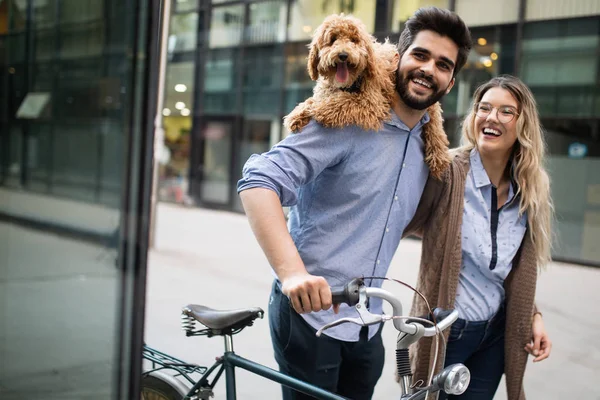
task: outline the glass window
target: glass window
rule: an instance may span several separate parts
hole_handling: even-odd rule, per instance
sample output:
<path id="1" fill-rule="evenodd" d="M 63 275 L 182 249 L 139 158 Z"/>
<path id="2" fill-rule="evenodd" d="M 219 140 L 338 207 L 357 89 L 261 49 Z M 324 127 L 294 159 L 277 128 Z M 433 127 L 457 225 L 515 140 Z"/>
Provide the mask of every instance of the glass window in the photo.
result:
<path id="1" fill-rule="evenodd" d="M 589 116 L 594 114 L 594 98 L 598 89 L 598 78 L 597 74 L 599 62 L 596 52 L 600 42 L 600 19 L 585 19 L 581 20 L 547 21 L 526 24 L 524 28 L 523 48 L 521 60 L 521 77 L 530 87 L 534 93 L 539 104 L 541 115 L 582 116 Z"/>
<path id="2" fill-rule="evenodd" d="M 6 43 L 8 47 L 8 53 L 9 59 L 11 64 L 18 63 L 24 63 L 26 55 L 25 53 L 26 49 L 26 35 L 23 33 L 15 33 L 17 34 L 12 34 L 6 37 L 7 40 Z"/>
<path id="3" fill-rule="evenodd" d="M 0 20 L 3 20 L 3 24 L 4 28 L 0 28 L 0 32 L 6 33 L 6 28 L 10 26 L 9 31 L 12 32 L 20 32 L 25 30 L 27 17 L 27 0 L 16 0 L 8 2 L 4 2 L 3 7 L 4 12 L 0 13 Z M 8 15 L 6 12 L 8 8 Z"/>
<path id="4" fill-rule="evenodd" d="M 187 203 L 188 182 L 190 163 L 190 134 L 192 122 L 192 118 L 175 114 L 163 117 L 164 139 L 163 155 L 159 158 L 159 183 L 158 192 L 160 200 L 181 203 Z"/>
<path id="5" fill-rule="evenodd" d="M 600 252 L 598 246 L 598 239 L 600 232 L 600 176 L 597 172 L 600 168 L 600 138 L 598 134 L 600 126 L 600 120 L 579 120 L 555 118 L 544 118 L 542 123 L 546 132 L 546 138 L 551 155 L 548 161 L 548 167 L 552 183 L 552 192 L 556 214 L 555 241 L 554 253 L 558 258 L 598 263 L 600 259 Z"/>
<path id="6" fill-rule="evenodd" d="M 309 41 L 314 31 L 323 21 L 325 17 L 331 14 L 344 12 L 344 13 L 353 15 L 360 19 L 366 26 L 369 32 L 373 33 L 375 22 L 375 0 L 356 0 L 334 1 L 312 0 L 296 0 L 292 4 L 290 24 L 288 27 L 288 40 L 293 41 Z"/>
<path id="7" fill-rule="evenodd" d="M 56 12 L 57 8 L 56 5 L 59 0 L 47 0 L 45 1 L 33 1 L 32 6 L 33 22 L 35 29 L 42 29 L 50 27 L 57 23 L 57 19 Z"/>
<path id="8" fill-rule="evenodd" d="M 244 27 L 244 5 L 233 5 L 213 8 L 209 36 L 209 48 L 230 47 L 236 46 L 241 43 L 243 27 Z"/>
<path id="9" fill-rule="evenodd" d="M 183 62 L 181 63 L 169 63 L 167 67 L 165 85 L 165 97 L 163 115 L 167 117 L 179 115 L 186 117 L 192 115 L 193 105 L 194 82 L 195 76 L 195 66 L 193 62 Z"/>
<path id="10" fill-rule="evenodd" d="M 518 20 L 519 0 L 505 0 L 501 1 L 493 0 L 456 0 L 455 11 L 465 22 L 469 27 L 474 26 L 481 26 L 497 24 L 516 23 Z"/>
<path id="11" fill-rule="evenodd" d="M 174 8 L 175 12 L 182 12 L 194 10 L 198 8 L 199 0 L 176 0 L 172 3 L 174 3 Z"/>
<path id="12" fill-rule="evenodd" d="M 0 30 L 3 26 L 2 14 L 32 9 L 23 14 L 34 16 L 34 23 L 24 25 L 35 30 L 8 34 L 15 38 L 25 36 L 31 46 L 21 46 L 19 64 L 1 65 L 2 90 L 6 99 L 0 112 L 0 140 L 2 171 L 10 175 L 0 181 L 0 213 L 10 218 L 0 222 L 0 399 L 23 399 L 41 397 L 57 399 L 132 399 L 140 396 L 130 392 L 136 385 L 129 377 L 139 373 L 138 350 L 133 344 L 142 342 L 141 326 L 134 317 L 134 304 L 143 304 L 144 290 L 136 275 L 145 274 L 147 241 L 147 213 L 139 208 L 142 183 L 149 181 L 150 175 L 142 166 L 149 165 L 148 152 L 142 151 L 145 131 L 152 118 L 138 117 L 150 109 L 151 99 L 143 98 L 136 89 L 150 81 L 148 62 L 155 57 L 149 53 L 147 39 L 158 34 L 147 25 L 150 19 L 145 13 L 147 2 L 138 2 L 140 7 L 130 7 L 104 26 L 103 10 L 116 8 L 123 0 L 0 0 Z M 125 102 L 118 104 L 128 111 L 113 119 L 98 113 L 98 88 L 103 79 L 117 79 Z M 119 70 L 108 69 L 105 57 L 88 57 L 104 54 L 104 28 L 125 48 L 137 50 L 134 58 L 123 51 L 115 55 L 121 62 Z M 51 91 L 52 106 L 71 98 L 72 102 L 58 107 L 60 112 L 49 115 L 34 112 L 43 102 L 34 96 L 37 90 Z M 27 99 L 28 118 L 13 118 L 23 99 Z M 101 194 L 112 181 L 111 193 L 117 193 L 111 200 Z M 7 52 L 17 48 L 26 41 L 16 40 Z M 129 201 L 121 209 L 121 190 Z M 61 16 L 54 16 L 55 5 L 61 6 Z M 57 20 L 64 22 L 58 26 L 50 27 Z"/>
<path id="13" fill-rule="evenodd" d="M 99 164 L 99 137 L 94 126 L 79 124 L 55 125 L 51 150 L 53 165 L 51 184 L 51 192 L 58 195 L 91 202 L 95 201 L 96 180 Z"/>
<path id="14" fill-rule="evenodd" d="M 248 48 L 244 54 L 243 67 L 244 115 L 279 115 L 282 77 L 282 51 L 280 46 L 269 46 L 267 47 L 256 47 Z"/>
<path id="15" fill-rule="evenodd" d="M 27 174 L 28 179 L 27 184 L 29 188 L 39 188 L 41 183 L 43 188 L 47 190 L 47 183 L 51 166 L 52 126 L 47 123 L 28 123 L 28 153 L 26 162 Z"/>
<path id="16" fill-rule="evenodd" d="M 104 1 L 92 0 L 61 0 L 59 9 L 60 11 L 60 20 L 61 24 L 77 23 L 90 22 L 96 20 L 103 20 L 103 9 Z"/>
<path id="17" fill-rule="evenodd" d="M 245 39 L 246 43 L 264 43 L 281 42 L 285 40 L 285 26 L 287 14 L 287 9 L 286 2 L 279 0 L 256 3 L 249 4 L 249 24 L 246 29 Z"/>
<path id="18" fill-rule="evenodd" d="M 305 100 L 312 95 L 314 83 L 310 78 L 307 71 L 307 63 L 308 49 L 305 44 L 297 43 L 287 44 L 285 51 L 285 99 L 284 114 L 287 115 L 299 103 Z"/>
<path id="19" fill-rule="evenodd" d="M 600 14 L 600 2 L 596 0 L 582 0 L 566 2 L 562 0 L 527 0 L 525 19 L 528 20 L 547 20 L 551 19 L 581 17 Z"/>
<path id="20" fill-rule="evenodd" d="M 94 23 L 71 25 L 60 28 L 60 58 L 67 59 L 99 56 L 103 53 L 104 39 L 104 27 L 102 22 L 92 22 Z"/>
<path id="21" fill-rule="evenodd" d="M 188 184 L 190 149 L 190 134 L 192 119 L 195 71 L 194 62 L 186 62 L 182 63 L 169 63 L 167 69 L 164 107 L 162 111 L 163 115 L 164 142 L 163 155 L 159 159 L 159 198 L 164 201 L 172 201 L 182 203 L 186 201 Z"/>
<path id="22" fill-rule="evenodd" d="M 194 12 L 190 13 L 184 14 L 176 14 L 172 15 L 169 30 L 170 28 L 170 33 L 168 45 L 168 49 L 169 53 L 181 51 L 195 50 L 197 41 L 197 34 L 198 14 Z"/>
<path id="23" fill-rule="evenodd" d="M 220 49 L 207 52 L 205 58 L 205 75 L 204 80 L 203 105 L 205 113 L 228 114 L 236 114 L 237 82 L 237 65 L 236 61 L 240 50 L 234 47 L 229 49 Z"/>
<path id="24" fill-rule="evenodd" d="M 234 123 L 227 121 L 207 121 L 204 125 L 201 132 L 201 137 L 203 142 L 202 167 L 201 200 L 205 202 L 221 204 L 228 204 L 231 195 L 230 164 L 232 153 L 231 142 L 233 134 Z"/>
<path id="25" fill-rule="evenodd" d="M 44 61 L 53 59 L 55 56 L 57 51 L 56 46 L 56 41 L 57 37 L 54 33 L 54 30 L 47 30 L 39 30 L 35 32 L 35 53 L 36 61 Z"/>
<path id="26" fill-rule="evenodd" d="M 393 15 L 391 29 L 394 32 L 400 32 L 404 27 L 404 22 L 413 15 L 416 10 L 423 7 L 432 6 L 443 8 L 448 8 L 448 0 L 414 0 L 410 1 L 395 1 L 394 4 Z"/>

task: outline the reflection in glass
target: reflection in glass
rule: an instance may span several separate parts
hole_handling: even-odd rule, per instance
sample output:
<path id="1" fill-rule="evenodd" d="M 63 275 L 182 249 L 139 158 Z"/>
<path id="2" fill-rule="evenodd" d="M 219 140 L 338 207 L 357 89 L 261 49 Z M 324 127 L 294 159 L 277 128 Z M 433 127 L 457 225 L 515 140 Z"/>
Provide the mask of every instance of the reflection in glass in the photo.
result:
<path id="1" fill-rule="evenodd" d="M 189 11 L 197 9 L 199 1 L 200 0 L 175 0 L 174 3 L 175 10 L 176 12 L 180 12 Z"/>
<path id="2" fill-rule="evenodd" d="M 296 105 L 311 96 L 314 83 L 310 78 L 307 71 L 307 64 L 308 48 L 303 44 L 287 44 L 285 51 L 285 89 L 286 87 L 284 114 L 286 115 L 293 110 Z"/>
<path id="3" fill-rule="evenodd" d="M 277 0 L 258 3 L 254 3 L 249 5 L 249 24 L 246 28 L 245 33 L 245 39 L 246 43 L 264 43 L 281 42 L 285 40 L 285 23 L 287 15 L 286 11 L 287 9 L 285 1 Z"/>
<path id="4" fill-rule="evenodd" d="M 145 82 L 149 69 L 147 65 L 145 17 L 132 14 L 140 9 L 128 7 L 132 2 L 117 0 L 0 0 L 0 69 L 2 76 L 0 87 L 0 175 L 0 396 L 1 400 L 34 399 L 116 399 L 117 377 L 128 387 L 127 373 L 131 367 L 129 342 L 119 336 L 120 328 L 129 335 L 133 333 L 128 311 L 120 308 L 124 303 L 132 304 L 133 275 L 118 260 L 121 206 L 126 156 L 138 160 L 136 135 L 147 121 L 140 116 L 150 107 L 138 102 L 132 79 L 139 70 L 138 82 Z M 136 241 L 135 228 L 129 231 L 127 246 L 144 248 Z M 133 172 L 127 190 L 135 198 L 136 176 Z M 133 224 L 137 216 L 131 201 L 128 208 Z M 32 19 L 20 27 L 19 16 Z M 125 51 L 136 48 L 135 58 Z M 143 271 L 145 266 L 139 263 L 135 271 Z M 13 20 L 6 24 L 7 14 Z"/>
<path id="5" fill-rule="evenodd" d="M 158 192 L 160 200 L 181 203 L 187 203 L 190 146 L 190 134 L 192 123 L 192 118 L 195 70 L 193 62 L 169 63 L 167 69 L 164 108 L 162 112 L 163 118 L 164 140 L 163 154 L 159 158 L 159 185 Z"/>
<path id="6" fill-rule="evenodd" d="M 202 138 L 204 141 L 203 164 L 202 170 L 201 199 L 207 202 L 222 204 L 228 204 L 230 195 L 230 171 L 231 149 L 231 142 L 233 126 L 232 123 L 211 121 L 207 122 L 202 132 Z"/>
<path id="7" fill-rule="evenodd" d="M 292 2 L 291 16 L 288 31 L 288 41 L 306 41 L 310 40 L 315 29 L 322 23 L 324 18 L 331 14 L 344 12 L 346 14 L 351 14 L 360 19 L 371 33 L 374 31 L 376 0 L 345 0 L 341 1 L 329 0 L 298 0 Z"/>
<path id="8" fill-rule="evenodd" d="M 87 23 L 95 20 L 99 21 L 103 19 L 103 2 L 96 0 L 61 0 L 60 2 L 59 13 L 61 24 L 72 23 Z"/>
<path id="9" fill-rule="evenodd" d="M 205 62 L 204 92 L 202 93 L 204 110 L 207 113 L 232 114 L 237 113 L 236 106 L 236 90 L 237 82 L 235 61 L 238 57 L 238 49 L 234 48 L 232 49 L 222 49 L 212 50 L 206 53 Z"/>
<path id="10" fill-rule="evenodd" d="M 282 59 L 281 50 L 280 46 L 273 45 L 264 47 L 253 47 L 246 50 L 244 62 L 243 75 L 244 105 L 244 115 L 278 115 L 280 106 L 282 73 L 281 69 Z"/>
<path id="11" fill-rule="evenodd" d="M 244 5 L 235 5 L 233 6 L 226 6 L 215 8 L 213 8 L 209 36 L 209 48 L 228 47 L 236 46 L 240 44 L 242 37 L 242 33 L 244 25 Z"/>
<path id="12" fill-rule="evenodd" d="M 574 20 L 550 21 L 526 24 L 524 28 L 523 50 L 521 65 L 521 77 L 530 87 L 534 93 L 539 104 L 541 115 L 581 116 L 581 117 L 594 115 L 594 96 L 598 89 L 597 75 L 599 60 L 596 51 L 600 43 L 600 19 L 575 19 Z"/>
<path id="13" fill-rule="evenodd" d="M 183 51 L 195 50 L 197 41 L 197 33 L 198 13 L 192 12 L 193 13 L 181 14 L 176 14 L 172 15 L 170 25 L 170 32 L 168 44 L 168 53 Z"/>

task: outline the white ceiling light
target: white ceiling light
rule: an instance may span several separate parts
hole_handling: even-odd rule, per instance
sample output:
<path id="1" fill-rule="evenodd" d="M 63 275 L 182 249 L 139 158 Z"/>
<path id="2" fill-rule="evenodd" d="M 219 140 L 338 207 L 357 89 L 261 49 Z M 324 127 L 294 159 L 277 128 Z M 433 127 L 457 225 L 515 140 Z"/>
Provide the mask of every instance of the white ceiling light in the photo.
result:
<path id="1" fill-rule="evenodd" d="M 162 112 L 163 116 L 170 116 L 171 114 L 171 110 L 168 108 L 164 108 Z"/>
<path id="2" fill-rule="evenodd" d="M 176 109 L 181 110 L 185 108 L 186 107 L 184 102 L 177 102 L 175 105 L 175 107 Z"/>
<path id="3" fill-rule="evenodd" d="M 178 84 L 173 88 L 178 92 L 185 92 L 187 90 L 187 86 L 184 84 Z"/>
<path id="4" fill-rule="evenodd" d="M 182 116 L 189 116 L 190 114 L 190 110 L 186 108 L 182 108 L 180 112 Z"/>

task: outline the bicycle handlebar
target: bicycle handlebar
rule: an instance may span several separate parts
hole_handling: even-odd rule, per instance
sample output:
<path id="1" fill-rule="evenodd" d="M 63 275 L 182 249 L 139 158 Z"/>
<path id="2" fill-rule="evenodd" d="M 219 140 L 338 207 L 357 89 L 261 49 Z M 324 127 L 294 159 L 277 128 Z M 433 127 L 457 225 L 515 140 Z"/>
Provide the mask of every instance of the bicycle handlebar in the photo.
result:
<path id="1" fill-rule="evenodd" d="M 435 313 L 443 317 L 437 323 L 437 330 L 436 326 L 426 327 L 420 322 L 413 319 L 408 321 L 398 317 L 402 317 L 402 303 L 397 297 L 385 289 L 379 288 L 366 287 L 362 278 L 355 278 L 342 287 L 331 287 L 333 304 L 338 304 L 345 303 L 356 308 L 359 314 L 359 318 L 343 318 L 326 325 L 317 332 L 318 337 L 325 330 L 332 327 L 346 322 L 350 322 L 365 326 L 386 321 L 391 319 L 395 327 L 398 331 L 406 333 L 410 335 L 414 335 L 422 329 L 423 333 L 421 336 L 431 337 L 448 328 L 458 317 L 458 311 L 456 310 L 439 312 Z M 367 297 L 375 297 L 380 298 L 386 301 L 392 306 L 393 312 L 392 316 L 380 315 L 376 315 L 369 312 L 367 308 Z"/>

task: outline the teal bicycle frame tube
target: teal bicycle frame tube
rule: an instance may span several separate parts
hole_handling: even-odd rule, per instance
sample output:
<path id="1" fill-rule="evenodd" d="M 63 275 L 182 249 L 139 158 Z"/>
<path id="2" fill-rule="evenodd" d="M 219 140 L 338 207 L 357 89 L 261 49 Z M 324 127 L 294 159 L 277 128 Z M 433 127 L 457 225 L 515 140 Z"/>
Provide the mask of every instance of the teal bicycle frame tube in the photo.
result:
<path id="1" fill-rule="evenodd" d="M 223 363 L 225 367 L 227 385 L 227 400 L 236 400 L 235 379 L 235 373 L 234 368 L 238 367 L 265 378 L 306 394 L 313 396 L 320 400 L 349 400 L 344 397 L 338 395 L 317 387 L 313 385 L 292 377 L 290 377 L 280 372 L 241 357 L 232 352 L 225 352 L 223 359 Z"/>

